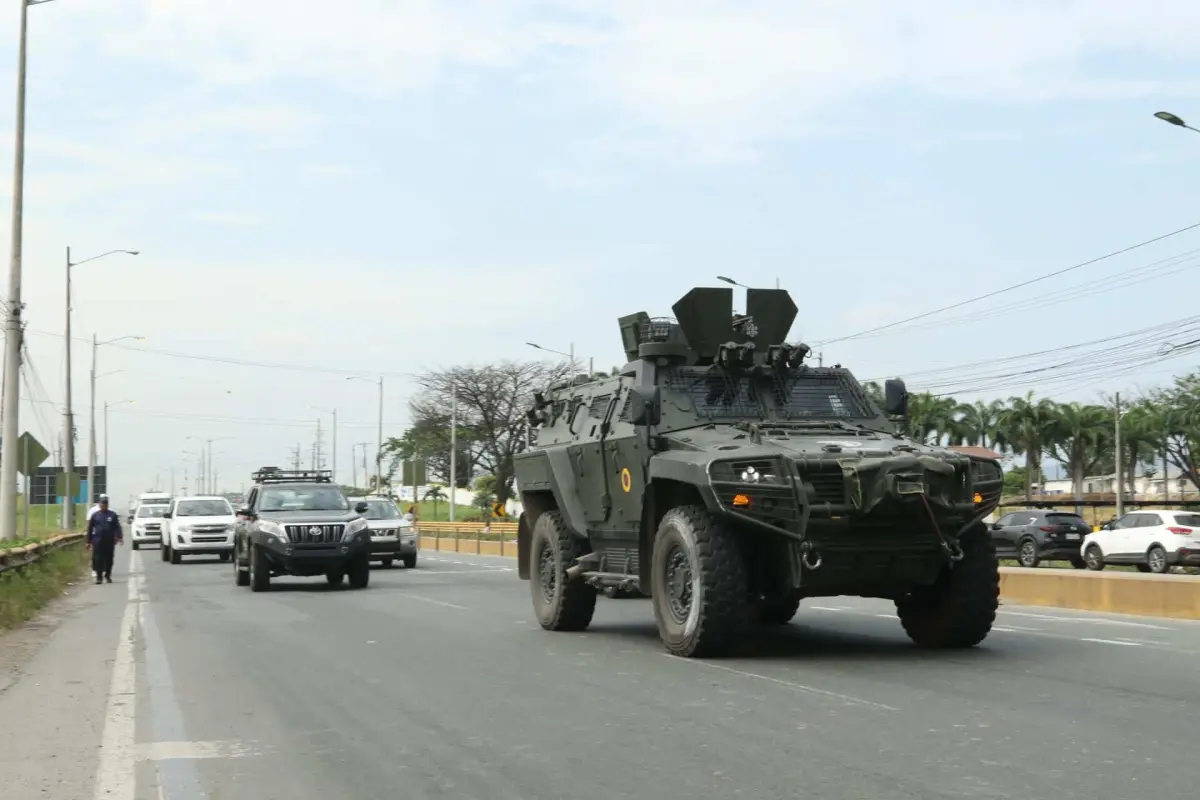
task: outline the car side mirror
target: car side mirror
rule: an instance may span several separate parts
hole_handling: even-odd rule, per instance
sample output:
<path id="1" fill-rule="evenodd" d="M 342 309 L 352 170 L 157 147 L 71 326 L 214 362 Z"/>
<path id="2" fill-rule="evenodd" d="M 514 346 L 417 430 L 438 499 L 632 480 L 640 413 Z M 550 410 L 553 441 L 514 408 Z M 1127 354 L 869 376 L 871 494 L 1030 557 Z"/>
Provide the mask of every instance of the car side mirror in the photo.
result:
<path id="1" fill-rule="evenodd" d="M 1003 527 L 1000 522 L 996 522 L 992 524 L 992 530 L 1001 530 Z"/>
<path id="2" fill-rule="evenodd" d="M 661 393 L 658 386 L 644 387 L 635 386 L 631 391 L 631 402 L 630 421 L 636 426 L 658 425 L 661 420 Z"/>
<path id="3" fill-rule="evenodd" d="M 161 515 L 163 519 L 171 519 L 173 515 L 172 514 L 171 512 L 165 512 Z"/>
<path id="4" fill-rule="evenodd" d="M 243 507 L 237 511 L 237 516 L 248 517 L 246 518 L 254 516 L 251 507 Z"/>
<path id="5" fill-rule="evenodd" d="M 367 512 L 370 506 L 365 502 L 358 502 L 354 507 L 354 511 L 359 514 L 363 514 Z"/>
<path id="6" fill-rule="evenodd" d="M 902 379 L 895 378 L 885 381 L 885 412 L 890 416 L 908 418 L 908 411 L 909 397 L 905 383 Z"/>

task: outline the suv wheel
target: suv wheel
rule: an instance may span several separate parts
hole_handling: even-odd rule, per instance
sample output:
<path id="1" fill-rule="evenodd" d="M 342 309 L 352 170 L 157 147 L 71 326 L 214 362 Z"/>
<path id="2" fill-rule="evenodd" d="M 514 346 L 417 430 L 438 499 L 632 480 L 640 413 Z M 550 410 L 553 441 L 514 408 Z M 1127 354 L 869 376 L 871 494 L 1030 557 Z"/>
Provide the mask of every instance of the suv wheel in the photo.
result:
<path id="1" fill-rule="evenodd" d="M 331 570 L 326 573 L 326 579 L 328 584 L 333 587 L 340 587 L 344 579 L 344 573 L 336 570 Z"/>
<path id="2" fill-rule="evenodd" d="M 543 629 L 555 631 L 584 631 L 589 625 L 594 613 L 597 596 L 597 590 L 580 580 L 569 580 L 565 572 L 576 560 L 590 552 L 587 541 L 575 535 L 566 524 L 559 511 L 547 511 L 539 516 L 533 530 L 530 547 L 530 562 L 535 571 L 529 580 L 535 614 Z"/>
<path id="3" fill-rule="evenodd" d="M 255 592 L 264 592 L 270 588 L 270 573 L 266 558 L 259 547 L 251 545 L 249 561 L 249 579 L 251 590 Z"/>
<path id="4" fill-rule="evenodd" d="M 402 561 L 405 567 L 409 569 L 415 568 L 417 563 L 417 555 L 415 554 L 404 555 Z"/>
<path id="5" fill-rule="evenodd" d="M 731 649 L 750 620 L 750 612 L 744 556 L 734 533 L 719 519 L 702 507 L 689 505 L 672 509 L 665 514 L 658 528 L 652 556 L 651 596 L 660 636 L 667 650 L 675 656 L 702 657 L 721 654 Z"/>
<path id="6" fill-rule="evenodd" d="M 907 597 L 896 600 L 896 607 L 905 632 L 918 646 L 934 648 L 970 648 L 983 641 L 991 630 L 999 603 L 999 568 L 995 548 L 986 526 L 980 523 L 968 530 L 960 539 L 963 557 L 959 562 L 948 565 L 933 585 L 915 587 Z"/>
<path id="7" fill-rule="evenodd" d="M 240 563 L 235 549 L 232 559 L 235 576 L 235 585 L 240 586 L 248 586 L 250 583 L 250 577 L 248 568 L 244 568 Z"/>
<path id="8" fill-rule="evenodd" d="M 346 572 L 350 588 L 355 589 L 364 589 L 369 585 L 370 575 L 370 561 L 366 554 L 356 558 L 349 564 Z"/>
<path id="9" fill-rule="evenodd" d="M 1026 538 L 1020 542 L 1018 561 L 1021 567 L 1030 568 L 1036 568 L 1040 561 L 1037 544 L 1032 538 Z"/>
<path id="10" fill-rule="evenodd" d="M 166 562 L 170 561 L 171 553 L 171 549 L 169 545 L 164 544 L 160 544 L 160 556 L 162 561 Z"/>
<path id="11" fill-rule="evenodd" d="M 1100 548 L 1096 545 L 1092 544 L 1087 549 L 1084 554 L 1084 559 L 1087 569 L 1094 571 L 1102 571 L 1105 567 L 1105 562 Z"/>

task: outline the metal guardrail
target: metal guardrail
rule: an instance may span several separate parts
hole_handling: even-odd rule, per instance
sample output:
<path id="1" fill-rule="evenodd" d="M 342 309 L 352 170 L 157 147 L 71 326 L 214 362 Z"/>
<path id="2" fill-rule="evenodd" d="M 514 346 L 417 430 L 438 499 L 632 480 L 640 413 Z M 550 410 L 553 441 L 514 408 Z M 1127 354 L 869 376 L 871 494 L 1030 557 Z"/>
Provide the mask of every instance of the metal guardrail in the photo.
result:
<path id="1" fill-rule="evenodd" d="M 83 542 L 85 538 L 85 533 L 73 533 L 56 535 L 45 540 L 14 548 L 0 549 L 0 573 L 16 570 L 34 563 L 43 556 L 66 547 Z"/>
<path id="2" fill-rule="evenodd" d="M 518 522 L 493 522 L 489 523 L 471 522 L 423 522 L 419 520 L 416 524 L 419 533 L 424 536 L 457 535 L 465 535 L 473 536 L 484 532 L 485 524 L 487 528 L 487 533 L 494 536 L 502 534 L 516 536 L 518 528 Z"/>

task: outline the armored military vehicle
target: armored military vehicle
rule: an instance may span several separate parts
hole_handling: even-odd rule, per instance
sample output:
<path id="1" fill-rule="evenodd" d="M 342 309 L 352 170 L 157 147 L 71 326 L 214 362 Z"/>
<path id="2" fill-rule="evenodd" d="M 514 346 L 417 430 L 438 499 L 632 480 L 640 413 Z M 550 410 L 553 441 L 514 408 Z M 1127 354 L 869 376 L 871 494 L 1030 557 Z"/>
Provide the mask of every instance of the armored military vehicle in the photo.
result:
<path id="1" fill-rule="evenodd" d="M 734 314 L 731 288 L 694 288 L 674 305 L 674 319 L 652 319 L 644 312 L 619 319 L 627 364 L 616 377 L 565 382 L 537 395 L 528 417 L 536 438 L 516 459 L 515 471 L 524 507 L 518 532 L 519 577 L 530 581 L 534 611 L 545 630 L 581 631 L 591 623 L 598 592 L 611 588 L 650 596 L 661 638 L 668 652 L 685 657 L 716 655 L 732 648 L 750 623 L 782 624 L 791 621 L 803 598 L 847 595 L 892 599 L 907 635 L 922 647 L 971 647 L 990 632 L 998 603 L 997 557 L 983 519 L 998 505 L 1003 476 L 998 461 L 908 440 L 895 423 L 907 417 L 908 395 L 901 379 L 885 382 L 886 408 L 878 408 L 847 368 L 808 365 L 809 346 L 785 342 L 798 310 L 786 290 L 747 289 L 746 314 Z"/>

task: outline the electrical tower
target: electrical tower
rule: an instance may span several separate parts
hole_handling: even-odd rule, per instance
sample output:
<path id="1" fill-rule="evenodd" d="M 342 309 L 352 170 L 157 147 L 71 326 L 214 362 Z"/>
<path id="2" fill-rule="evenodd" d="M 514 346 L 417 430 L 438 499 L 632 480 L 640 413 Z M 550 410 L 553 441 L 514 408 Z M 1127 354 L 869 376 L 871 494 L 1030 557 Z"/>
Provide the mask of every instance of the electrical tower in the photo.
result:
<path id="1" fill-rule="evenodd" d="M 291 452 L 292 469 L 298 471 L 301 469 L 301 445 L 298 443 L 295 448 Z"/>

